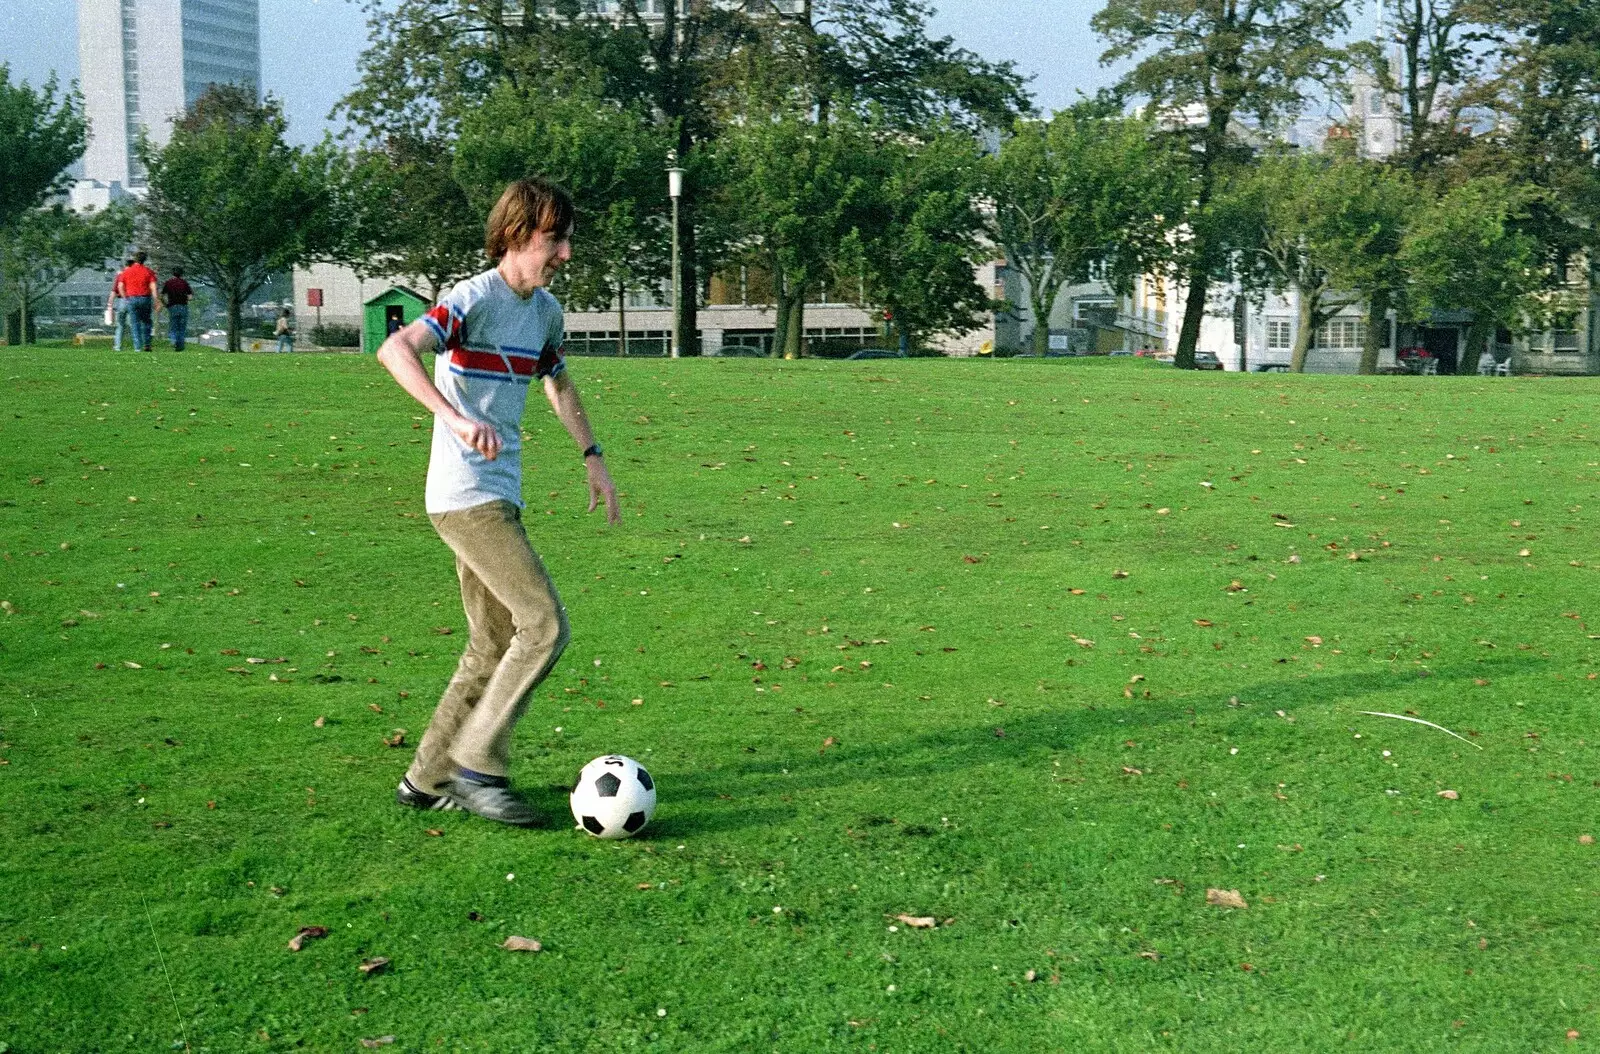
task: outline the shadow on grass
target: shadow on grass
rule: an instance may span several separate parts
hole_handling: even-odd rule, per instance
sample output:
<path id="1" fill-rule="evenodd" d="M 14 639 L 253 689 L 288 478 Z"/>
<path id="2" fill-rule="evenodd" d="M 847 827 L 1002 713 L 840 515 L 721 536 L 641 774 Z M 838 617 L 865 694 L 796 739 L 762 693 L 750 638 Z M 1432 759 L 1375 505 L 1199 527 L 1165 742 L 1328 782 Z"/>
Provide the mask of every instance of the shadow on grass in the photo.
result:
<path id="1" fill-rule="evenodd" d="M 1424 677 L 1387 671 L 1255 682 L 1196 695 L 1179 696 L 1147 703 L 1073 709 L 1009 720 L 999 717 L 984 724 L 934 730 L 908 739 L 866 744 L 845 743 L 827 752 L 789 752 L 776 757 L 746 759 L 721 769 L 667 775 L 666 786 L 680 812 L 671 820 L 674 833 L 703 833 L 766 825 L 793 814 L 794 809 L 754 808 L 740 804 L 740 799 L 769 793 L 778 787 L 791 796 L 871 781 L 916 779 L 933 786 L 957 772 L 986 765 L 1018 763 L 1046 752 L 1070 750 L 1085 740 L 1107 735 L 1122 738 L 1136 730 L 1191 720 L 1191 704 L 1237 696 L 1251 708 L 1224 712 L 1242 720 L 1270 719 L 1275 709 L 1305 711 L 1382 693 L 1426 694 L 1426 701 L 1435 704 L 1458 697 L 1459 686 L 1489 675 L 1500 678 L 1532 673 L 1550 666 L 1547 660 L 1517 657 L 1489 665 L 1453 666 Z M 718 797 L 732 799 L 719 807 Z"/>

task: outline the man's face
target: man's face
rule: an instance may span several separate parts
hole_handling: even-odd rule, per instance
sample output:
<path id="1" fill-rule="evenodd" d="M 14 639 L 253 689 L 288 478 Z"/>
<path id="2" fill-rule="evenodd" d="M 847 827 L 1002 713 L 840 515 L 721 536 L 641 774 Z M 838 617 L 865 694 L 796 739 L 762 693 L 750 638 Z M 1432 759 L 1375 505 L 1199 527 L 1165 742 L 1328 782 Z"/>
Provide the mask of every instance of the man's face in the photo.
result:
<path id="1" fill-rule="evenodd" d="M 538 276 L 538 285 L 547 285 L 561 266 L 571 258 L 572 230 L 560 234 L 538 230 L 526 245 L 516 251 L 524 257 L 524 263 Z"/>

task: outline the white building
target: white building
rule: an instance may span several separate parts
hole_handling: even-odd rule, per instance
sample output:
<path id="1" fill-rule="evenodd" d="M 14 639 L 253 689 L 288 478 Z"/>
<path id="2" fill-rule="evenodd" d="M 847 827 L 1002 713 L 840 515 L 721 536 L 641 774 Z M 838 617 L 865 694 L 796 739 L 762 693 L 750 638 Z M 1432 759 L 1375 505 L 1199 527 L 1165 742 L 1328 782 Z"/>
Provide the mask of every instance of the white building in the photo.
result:
<path id="1" fill-rule="evenodd" d="M 227 83 L 242 85 L 260 96 L 260 52 L 258 0 L 78 0 L 80 83 L 91 133 L 83 162 L 84 200 L 115 197 L 121 189 L 141 192 L 146 177 L 133 152 L 142 131 L 157 148 L 169 141 L 172 122 L 212 84 Z"/>

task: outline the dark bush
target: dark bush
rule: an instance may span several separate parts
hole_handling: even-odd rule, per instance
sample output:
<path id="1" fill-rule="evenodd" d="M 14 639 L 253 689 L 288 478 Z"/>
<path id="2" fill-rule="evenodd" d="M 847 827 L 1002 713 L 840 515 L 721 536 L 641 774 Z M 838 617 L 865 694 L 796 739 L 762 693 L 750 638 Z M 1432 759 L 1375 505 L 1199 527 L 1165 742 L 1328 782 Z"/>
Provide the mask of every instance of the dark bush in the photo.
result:
<path id="1" fill-rule="evenodd" d="M 311 331 L 311 340 L 313 344 L 324 347 L 354 348 L 360 346 L 360 332 L 358 327 L 353 325 L 331 323 L 313 327 Z"/>

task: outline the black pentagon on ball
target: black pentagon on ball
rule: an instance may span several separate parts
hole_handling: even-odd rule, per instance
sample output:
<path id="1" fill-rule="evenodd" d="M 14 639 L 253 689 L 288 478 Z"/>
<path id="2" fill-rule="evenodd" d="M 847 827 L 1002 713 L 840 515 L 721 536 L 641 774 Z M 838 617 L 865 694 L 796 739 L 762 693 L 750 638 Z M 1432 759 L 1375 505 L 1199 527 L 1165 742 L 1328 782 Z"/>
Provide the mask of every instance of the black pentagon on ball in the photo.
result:
<path id="1" fill-rule="evenodd" d="M 646 814 L 642 811 L 636 811 L 629 815 L 623 825 L 623 829 L 630 834 L 635 832 L 641 828 L 647 822 Z"/>
<path id="2" fill-rule="evenodd" d="M 582 824 L 586 830 L 595 835 L 599 835 L 603 833 L 605 829 L 603 824 L 597 819 L 591 816 L 583 816 L 581 819 Z"/>
<path id="3" fill-rule="evenodd" d="M 596 778 L 595 785 L 598 796 L 603 797 L 614 797 L 618 794 L 621 784 L 620 778 L 614 774 L 607 772 Z"/>
<path id="4" fill-rule="evenodd" d="M 649 773 L 642 767 L 638 767 L 637 772 L 638 780 L 646 790 L 653 790 L 653 781 Z"/>

